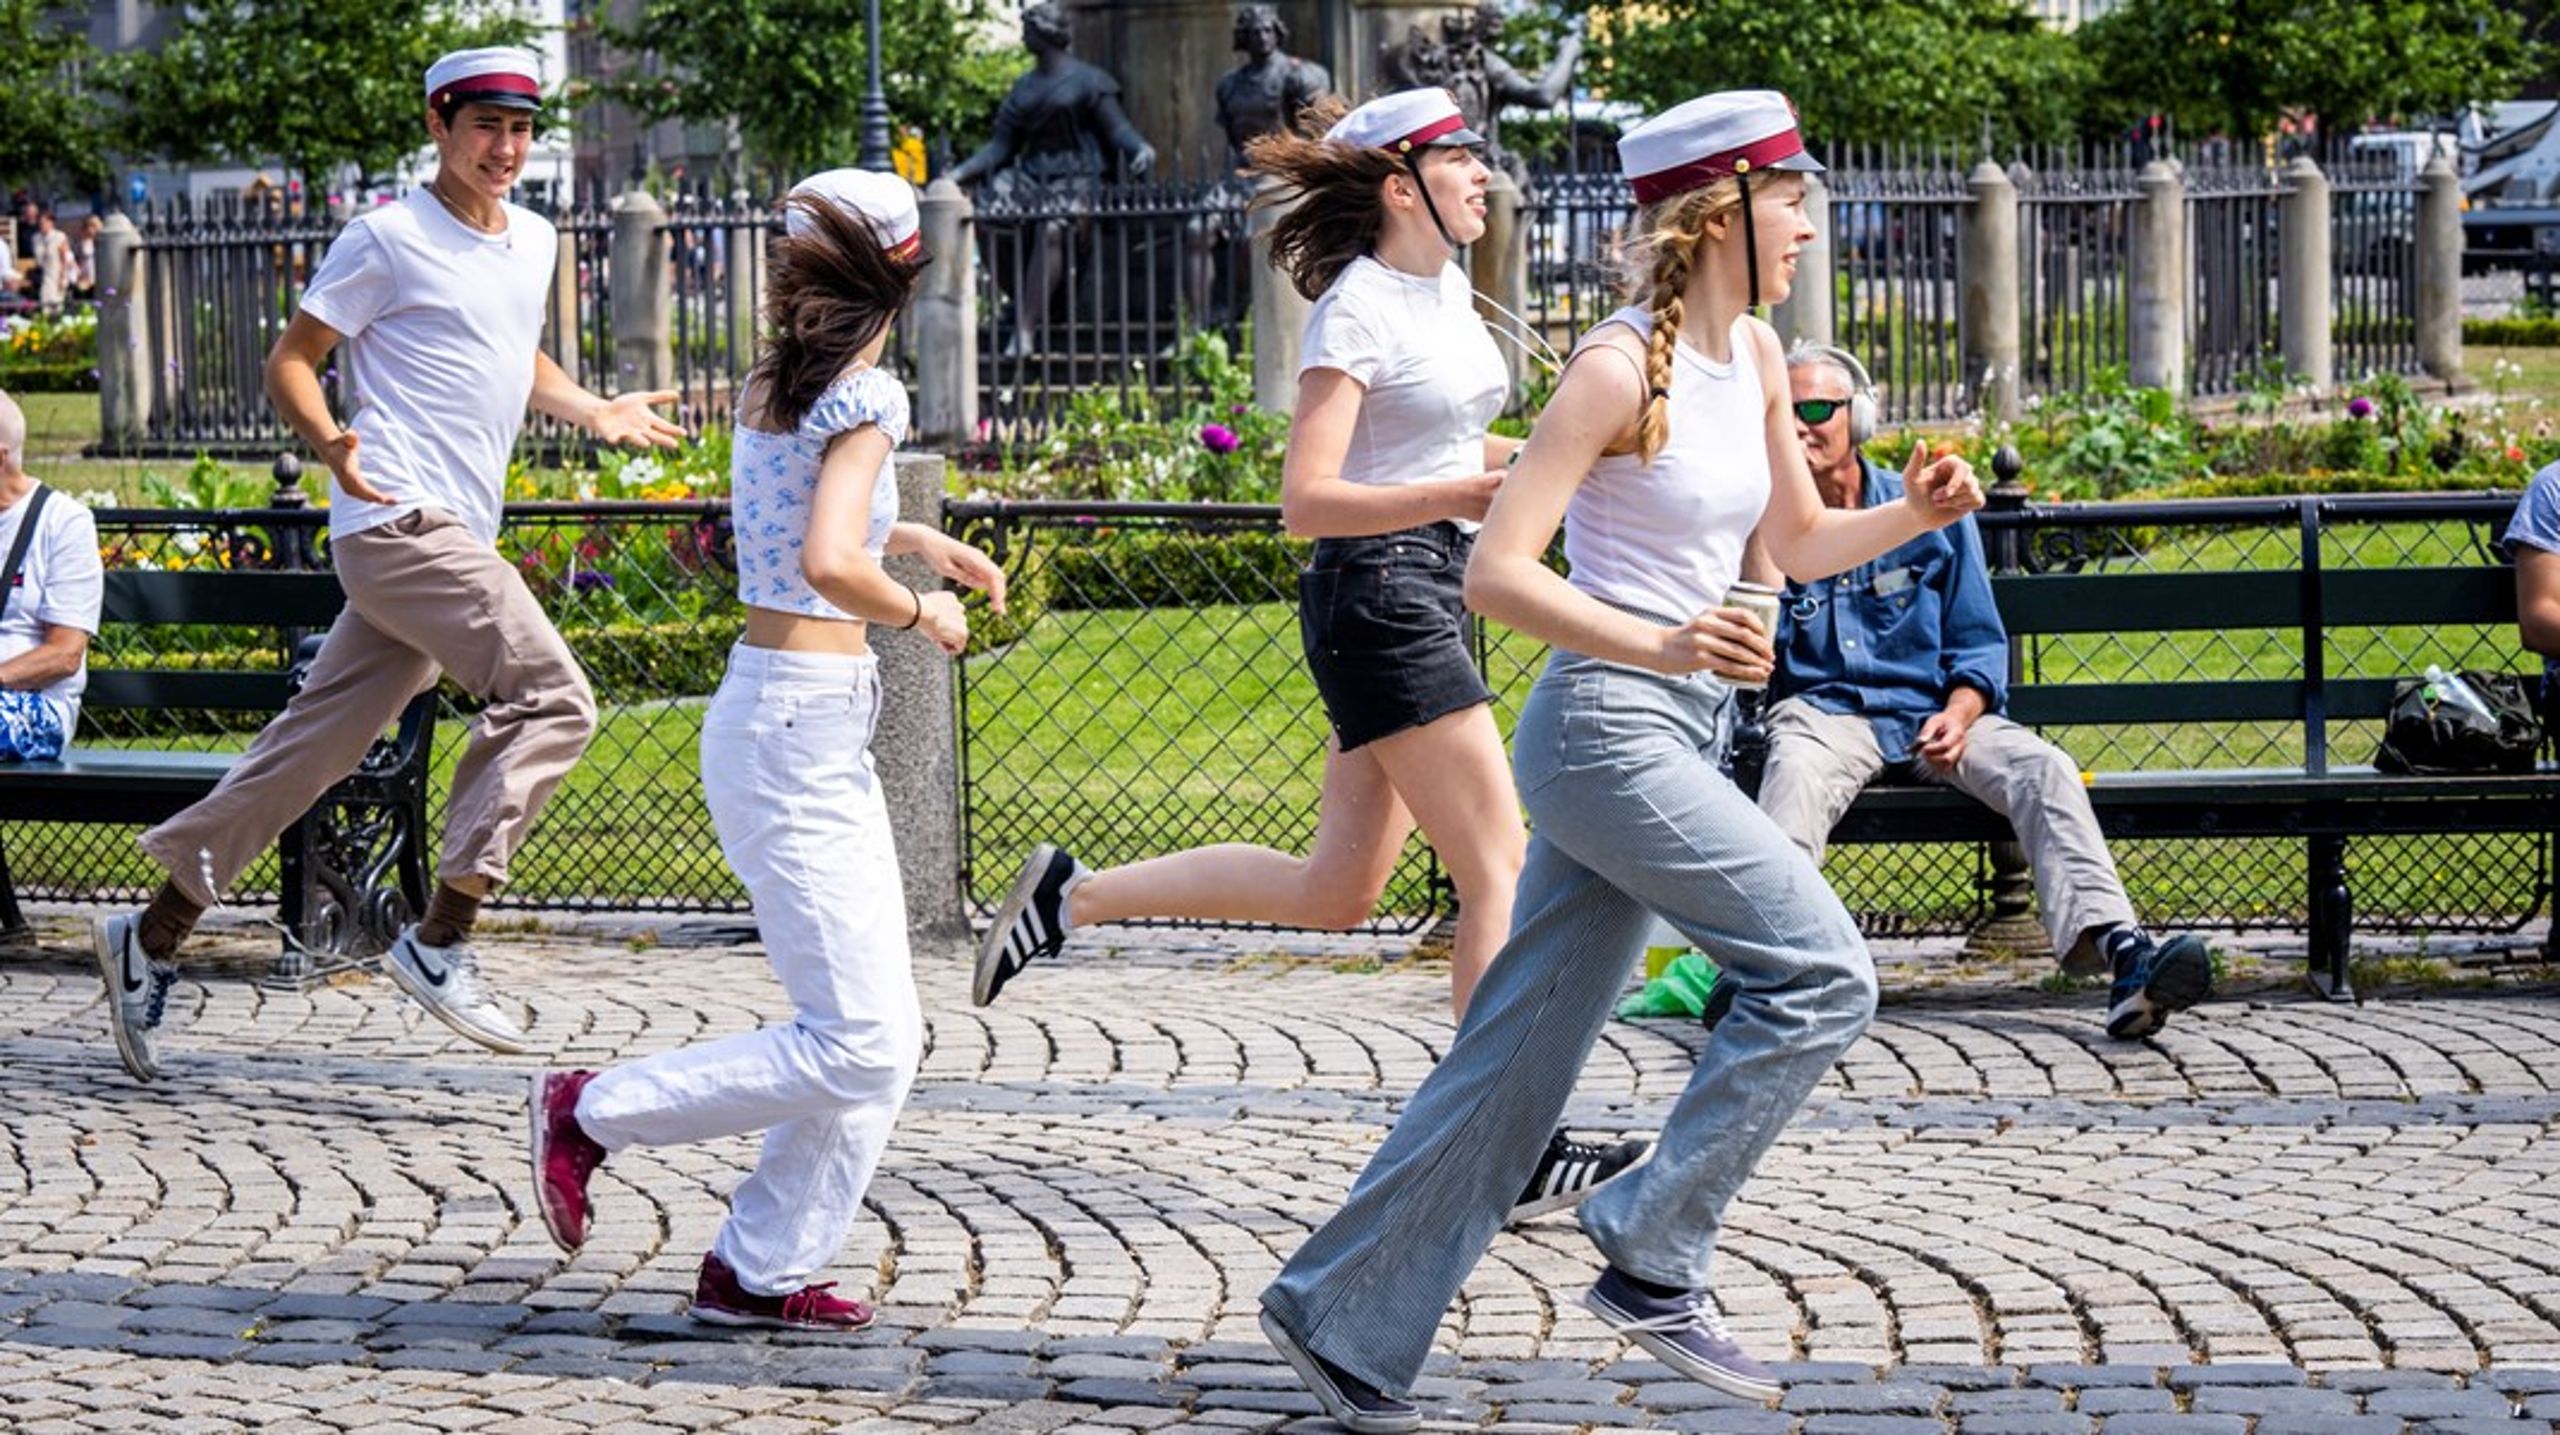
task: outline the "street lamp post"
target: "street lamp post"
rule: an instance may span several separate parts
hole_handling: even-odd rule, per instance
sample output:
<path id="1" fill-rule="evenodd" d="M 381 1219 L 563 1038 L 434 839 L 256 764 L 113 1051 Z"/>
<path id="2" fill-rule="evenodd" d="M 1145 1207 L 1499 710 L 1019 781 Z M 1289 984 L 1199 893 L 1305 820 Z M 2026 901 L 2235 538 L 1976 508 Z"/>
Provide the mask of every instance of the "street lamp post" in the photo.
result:
<path id="1" fill-rule="evenodd" d="M 862 122 L 858 164 L 866 170 L 887 171 L 892 165 L 890 117 L 882 81 L 880 0 L 867 0 L 868 87 L 862 106 Z"/>

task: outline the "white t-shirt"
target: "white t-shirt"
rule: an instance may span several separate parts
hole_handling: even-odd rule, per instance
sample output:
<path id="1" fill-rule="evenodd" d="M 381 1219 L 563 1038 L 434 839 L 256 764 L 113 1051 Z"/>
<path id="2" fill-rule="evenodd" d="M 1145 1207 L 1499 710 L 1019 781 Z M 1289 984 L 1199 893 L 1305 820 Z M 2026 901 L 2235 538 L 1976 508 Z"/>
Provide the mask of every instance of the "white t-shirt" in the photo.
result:
<path id="1" fill-rule="evenodd" d="M 0 662 L 40 647 L 50 626 L 78 628 L 94 637 L 99 632 L 104 574 L 94 521 L 86 505 L 57 489 L 46 501 L 14 590 L 0 596 Z M 74 729 L 86 675 L 85 662 L 79 670 L 39 691 L 55 707 L 67 738 Z M 13 547 L 34 493 L 0 511 L 0 559 Z"/>
<path id="2" fill-rule="evenodd" d="M 367 481 L 397 500 L 380 506 L 333 491 L 330 508 L 332 538 L 363 531 L 425 506 L 445 510 L 486 541 L 495 539 L 509 460 L 525 414 L 554 271 L 558 236 L 550 222 L 516 205 L 506 205 L 507 230 L 490 236 L 463 225 L 423 186 L 352 221 L 330 246 L 301 299 L 302 310 L 345 337 L 338 349 L 341 398 L 359 442 L 356 463 Z"/>
<path id="3" fill-rule="evenodd" d="M 1366 388 L 1342 467 L 1346 481 L 1385 486 L 1467 477 L 1484 472 L 1484 437 L 1508 396 L 1510 377 L 1504 359 L 1474 307 L 1468 277 L 1452 262 L 1434 279 L 1406 273 L 1367 254 L 1352 261 L 1315 303 L 1304 332 L 1300 373 L 1321 367 L 1341 370 Z"/>

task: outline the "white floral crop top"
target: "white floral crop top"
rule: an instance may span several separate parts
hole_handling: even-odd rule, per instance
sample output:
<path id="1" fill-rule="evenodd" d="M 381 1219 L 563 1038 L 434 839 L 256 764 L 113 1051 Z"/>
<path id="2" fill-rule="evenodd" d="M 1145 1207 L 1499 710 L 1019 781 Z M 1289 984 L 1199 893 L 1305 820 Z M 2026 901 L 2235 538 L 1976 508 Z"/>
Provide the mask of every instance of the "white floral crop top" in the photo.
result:
<path id="1" fill-rule="evenodd" d="M 823 459 L 831 439 L 866 425 L 877 425 L 890 440 L 892 451 L 905 440 L 909 419 L 909 399 L 902 384 L 881 369 L 866 367 L 846 374 L 822 393 L 793 433 L 768 433 L 741 424 L 734 432 L 732 460 L 732 521 L 741 599 L 749 605 L 800 615 L 853 620 L 812 589 L 803 572 L 802 554 Z M 893 456 L 884 460 L 873 487 L 864 546 L 875 558 L 881 555 L 899 512 Z"/>

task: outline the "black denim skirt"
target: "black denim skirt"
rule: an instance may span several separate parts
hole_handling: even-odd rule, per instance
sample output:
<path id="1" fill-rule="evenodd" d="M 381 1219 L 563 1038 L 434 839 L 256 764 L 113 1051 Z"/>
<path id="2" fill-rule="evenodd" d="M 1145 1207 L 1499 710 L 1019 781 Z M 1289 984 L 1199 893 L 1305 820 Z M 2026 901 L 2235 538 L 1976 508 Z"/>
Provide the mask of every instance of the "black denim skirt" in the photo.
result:
<path id="1" fill-rule="evenodd" d="M 1468 650 L 1462 589 L 1472 537 L 1452 523 L 1443 522 L 1382 535 L 1318 540 L 1310 566 L 1300 575 L 1301 636 L 1305 657 L 1341 748 L 1346 751 L 1492 699 L 1490 691 Z"/>

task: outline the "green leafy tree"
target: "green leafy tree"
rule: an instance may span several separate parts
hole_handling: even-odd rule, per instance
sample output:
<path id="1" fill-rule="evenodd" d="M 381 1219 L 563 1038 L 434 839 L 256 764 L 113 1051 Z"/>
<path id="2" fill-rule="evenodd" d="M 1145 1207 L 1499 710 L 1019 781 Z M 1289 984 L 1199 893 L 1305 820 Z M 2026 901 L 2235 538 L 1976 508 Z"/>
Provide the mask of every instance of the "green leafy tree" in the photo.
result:
<path id="1" fill-rule="evenodd" d="M 1721 88 L 1776 88 L 1792 97 L 1814 142 L 1978 139 L 1987 123 L 1996 136 L 2014 139 L 2057 139 L 2073 131 L 2090 72 L 2079 46 L 2034 19 L 2017 0 L 1871 0 L 1858 4 L 1771 4 L 1766 0 L 1603 0 L 1591 9 L 1592 50 L 1583 81 L 1603 95 L 1654 110 Z"/>
<path id="2" fill-rule="evenodd" d="M 181 162 L 216 160 L 240 165 L 281 161 L 313 183 L 350 164 L 369 174 L 385 173 L 424 144 L 422 78 L 427 67 L 446 50 L 527 40 L 533 31 L 504 0 L 428 0 L 421 4 L 350 3 L 346 0 L 197 0 L 160 52 L 118 56 L 109 68 L 113 84 L 125 100 L 126 147 Z"/>
<path id="3" fill-rule="evenodd" d="M 2516 8 L 2499 0 L 2129 0 L 2082 31 L 2094 62 L 2107 77 L 2109 97 L 2092 108 L 2098 123 L 2122 123 L 2152 112 L 2168 114 L 2186 134 L 2263 135 L 2291 114 L 2314 114 L 2333 132 L 2372 120 L 2414 120 L 2450 114 L 2467 103 L 2513 96 L 2540 57 Z"/>
<path id="4" fill-rule="evenodd" d="M 864 0 L 644 0 L 630 24 L 606 27 L 603 38 L 623 54 L 659 56 L 655 74 L 627 73 L 598 87 L 603 95 L 654 119 L 736 120 L 751 162 L 779 180 L 851 161 L 858 152 L 869 55 Z M 993 0 L 882 0 L 883 86 L 894 124 L 918 131 L 927 141 L 962 153 L 983 137 L 993 111 L 1028 59 L 1012 47 L 990 47 L 982 36 L 995 11 Z"/>
<path id="5" fill-rule="evenodd" d="M 104 184 L 108 172 L 105 137 L 95 100 L 80 93 L 78 78 L 96 58 L 84 34 L 56 18 L 57 7 L 42 0 L 0 0 L 0 177 L 12 181 L 66 180 L 89 188 Z"/>

